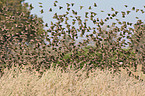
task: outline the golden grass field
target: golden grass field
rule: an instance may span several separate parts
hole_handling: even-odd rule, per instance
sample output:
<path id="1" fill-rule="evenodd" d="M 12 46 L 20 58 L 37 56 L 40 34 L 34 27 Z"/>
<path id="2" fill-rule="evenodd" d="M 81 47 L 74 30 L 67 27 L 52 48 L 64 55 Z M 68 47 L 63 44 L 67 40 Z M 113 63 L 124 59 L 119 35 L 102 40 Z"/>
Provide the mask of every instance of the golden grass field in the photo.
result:
<path id="1" fill-rule="evenodd" d="M 9 70 L 5 69 L 5 73 L 0 79 L 0 96 L 145 96 L 145 79 L 145 75 L 141 73 L 140 69 L 141 67 L 137 70 L 136 74 L 138 74 L 144 81 L 140 81 L 132 77 L 129 77 L 126 72 L 122 69 L 121 73 L 115 74 L 111 74 L 109 70 L 102 71 L 98 69 L 89 73 L 89 77 L 87 79 L 86 71 L 80 70 L 76 73 L 73 69 L 66 71 L 68 72 L 62 73 L 58 67 L 55 71 L 52 67 L 48 70 L 41 76 L 34 69 L 32 72 L 28 71 L 26 67 L 25 68 L 21 70 L 17 67 L 12 67 L 12 69 L 8 71 Z"/>

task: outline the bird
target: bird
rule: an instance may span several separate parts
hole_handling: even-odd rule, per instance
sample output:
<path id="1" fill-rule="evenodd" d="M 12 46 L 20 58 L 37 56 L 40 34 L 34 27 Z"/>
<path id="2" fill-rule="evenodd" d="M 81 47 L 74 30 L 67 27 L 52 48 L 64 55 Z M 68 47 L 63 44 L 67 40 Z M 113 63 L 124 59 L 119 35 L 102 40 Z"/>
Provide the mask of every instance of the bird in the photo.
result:
<path id="1" fill-rule="evenodd" d="M 90 5 L 88 9 L 91 10 L 92 9 Z"/>
<path id="2" fill-rule="evenodd" d="M 80 11 L 83 7 L 85 6 L 80 6 Z"/>
<path id="3" fill-rule="evenodd" d="M 129 6 L 125 5 L 123 6 L 127 7 Z"/>
<path id="4" fill-rule="evenodd" d="M 33 8 L 32 4 L 30 4 L 30 9 L 31 11 L 34 7 Z"/>
<path id="5" fill-rule="evenodd" d="M 40 12 L 42 13 L 40 14 L 44 13 L 43 9 L 42 8 Z"/>
<path id="6" fill-rule="evenodd" d="M 97 7 L 97 5 L 98 4 L 94 3 L 94 7 Z"/>

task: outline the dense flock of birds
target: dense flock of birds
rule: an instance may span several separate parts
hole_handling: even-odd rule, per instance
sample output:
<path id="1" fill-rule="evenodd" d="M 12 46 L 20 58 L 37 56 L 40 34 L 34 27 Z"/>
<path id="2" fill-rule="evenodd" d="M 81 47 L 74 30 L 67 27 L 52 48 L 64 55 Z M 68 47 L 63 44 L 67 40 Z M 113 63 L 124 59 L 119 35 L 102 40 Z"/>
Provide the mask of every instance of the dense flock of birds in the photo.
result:
<path id="1" fill-rule="evenodd" d="M 31 45 L 32 43 L 32 47 L 26 47 L 26 45 L 21 44 L 14 47 L 14 44 L 13 46 L 14 50 L 13 51 L 15 55 L 15 59 L 13 58 L 14 56 L 9 55 L 9 61 L 11 60 L 14 63 L 22 64 L 22 63 L 27 65 L 28 63 L 32 64 L 34 68 L 38 69 L 38 71 L 40 70 L 40 66 L 44 66 L 46 68 L 50 67 L 50 63 L 51 65 L 52 61 L 54 65 L 59 64 L 59 66 L 63 67 L 63 69 L 67 69 L 65 67 L 71 64 L 74 64 L 76 69 L 81 68 L 85 65 L 85 68 L 89 70 L 90 69 L 98 67 L 102 69 L 109 68 L 107 69 L 114 68 L 114 72 L 119 71 L 119 67 L 121 67 L 126 68 L 126 69 L 129 73 L 133 75 L 129 69 L 127 69 L 131 66 L 137 69 L 137 64 L 138 62 L 143 65 L 143 69 L 142 67 L 143 72 L 145 72 L 145 65 L 144 60 L 145 56 L 144 51 L 144 32 L 145 28 L 144 24 L 142 20 L 139 20 L 139 17 L 136 17 L 137 21 L 136 24 L 124 21 L 120 21 L 120 20 L 116 18 L 118 14 L 121 14 L 123 19 L 124 18 L 132 12 L 130 11 L 120 11 L 122 12 L 117 11 L 113 8 L 111 8 L 112 13 L 108 13 L 105 19 L 99 19 L 96 12 L 92 11 L 91 12 L 92 8 L 96 8 L 99 6 L 95 2 L 93 6 L 89 6 L 89 11 L 84 13 L 85 19 L 83 20 L 82 21 L 81 16 L 77 16 L 78 12 L 72 9 L 71 8 L 76 4 L 72 3 L 66 3 L 67 8 L 65 9 L 67 10 L 64 14 L 58 15 L 58 13 L 54 13 L 53 19 L 57 20 L 57 22 L 53 22 L 52 20 L 50 25 L 46 23 L 44 27 L 47 27 L 47 32 L 42 34 L 45 38 L 48 43 L 49 41 L 49 44 L 44 44 L 40 38 L 36 38 L 36 42 L 34 45 L 34 40 L 30 40 L 29 45 Z M 85 33 L 87 33 L 90 32 L 90 34 L 86 35 L 87 39 L 82 42 L 79 42 L 77 45 L 75 42 L 77 38 L 78 40 L 78 35 L 80 32 L 80 37 L 83 37 Z M 111 24 L 113 25 L 107 25 L 107 28 L 110 28 L 110 30 L 105 30 L 102 28 L 106 23 L 107 21 L 113 19 L 117 20 Z M 90 47 L 87 52 L 83 49 L 91 40 L 95 43 L 95 47 Z M 137 9 L 133 6 L 131 11 L 142 12 L 143 15 L 145 11 L 142 9 Z M 121 48 L 122 46 L 127 45 L 127 43 L 129 43 L 130 49 L 126 51 Z M 58 7 L 61 11 L 63 8 L 63 6 L 59 6 L 57 1 L 54 2 L 54 7 Z M 45 12 L 43 9 L 42 3 L 39 2 L 39 7 L 41 8 L 40 12 L 43 14 Z M 89 21 L 90 20 L 95 26 L 96 27 L 92 27 L 88 26 L 87 21 Z M 125 35 L 126 34 L 127 34 L 126 38 L 130 40 L 132 43 L 128 42 L 126 43 L 124 39 Z M 31 11 L 34 8 L 31 3 L 29 7 Z M 133 38 L 128 35 L 133 35 L 132 34 L 132 32 L 136 33 Z M 49 12 L 53 12 L 53 8 L 49 8 Z M 67 55 L 71 57 L 66 59 L 63 58 Z M 86 6 L 80 6 L 80 10 L 81 10 Z M 70 25 L 69 21 L 70 17 L 72 21 Z M 117 35 L 120 31 L 119 37 L 117 37 Z M 127 8 L 129 6 L 125 5 L 123 5 Z M 113 38 L 117 38 L 114 42 Z M 133 51 L 134 49 L 134 53 L 137 55 L 133 55 Z M 105 12 L 102 9 L 101 12 Z M 131 28 L 133 24 L 134 28 Z M 52 35 L 48 35 L 49 32 Z M 51 47 L 51 50 L 47 49 Z M 120 62 L 124 63 L 120 65 Z M 71 15 L 69 17 L 69 14 L 73 14 Z M 61 39 L 58 37 L 62 37 Z M 78 28 L 75 27 L 77 26 Z"/>

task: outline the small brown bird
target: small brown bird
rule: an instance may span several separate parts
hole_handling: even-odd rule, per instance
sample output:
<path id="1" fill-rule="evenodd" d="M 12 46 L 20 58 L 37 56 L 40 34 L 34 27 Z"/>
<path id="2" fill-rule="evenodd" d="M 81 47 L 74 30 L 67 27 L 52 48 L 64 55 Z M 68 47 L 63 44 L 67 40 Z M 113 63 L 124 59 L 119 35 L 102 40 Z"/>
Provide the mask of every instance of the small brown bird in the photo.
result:
<path id="1" fill-rule="evenodd" d="M 80 6 L 80 11 L 83 7 L 84 6 Z"/>
<path id="2" fill-rule="evenodd" d="M 97 5 L 98 4 L 94 3 L 94 7 L 97 7 Z"/>
<path id="3" fill-rule="evenodd" d="M 52 8 L 50 8 L 49 11 L 52 12 Z"/>

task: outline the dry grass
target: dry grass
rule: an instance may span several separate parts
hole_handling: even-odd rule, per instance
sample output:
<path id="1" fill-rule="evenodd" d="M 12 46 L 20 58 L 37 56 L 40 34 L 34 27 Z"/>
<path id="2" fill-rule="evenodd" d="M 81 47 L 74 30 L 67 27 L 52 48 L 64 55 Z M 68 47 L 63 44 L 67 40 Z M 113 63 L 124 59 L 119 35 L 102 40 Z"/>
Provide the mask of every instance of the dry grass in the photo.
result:
<path id="1" fill-rule="evenodd" d="M 86 71 L 80 70 L 76 72 L 72 69 L 64 73 L 62 73 L 58 67 L 55 71 L 52 67 L 43 74 L 41 78 L 38 77 L 39 74 L 36 73 L 36 71 L 31 72 L 27 70 L 26 71 L 26 67 L 22 70 L 21 70 L 17 67 L 13 67 L 9 72 L 6 68 L 5 70 L 5 74 L 1 77 L 0 82 L 0 96 L 145 96 L 145 78 L 144 81 L 139 81 L 133 78 L 134 77 L 130 77 L 124 72 L 119 73 L 121 74 L 111 74 L 110 71 L 104 70 L 106 71 L 101 71 L 98 69 L 94 71 L 89 74 L 89 78 L 86 77 Z"/>

